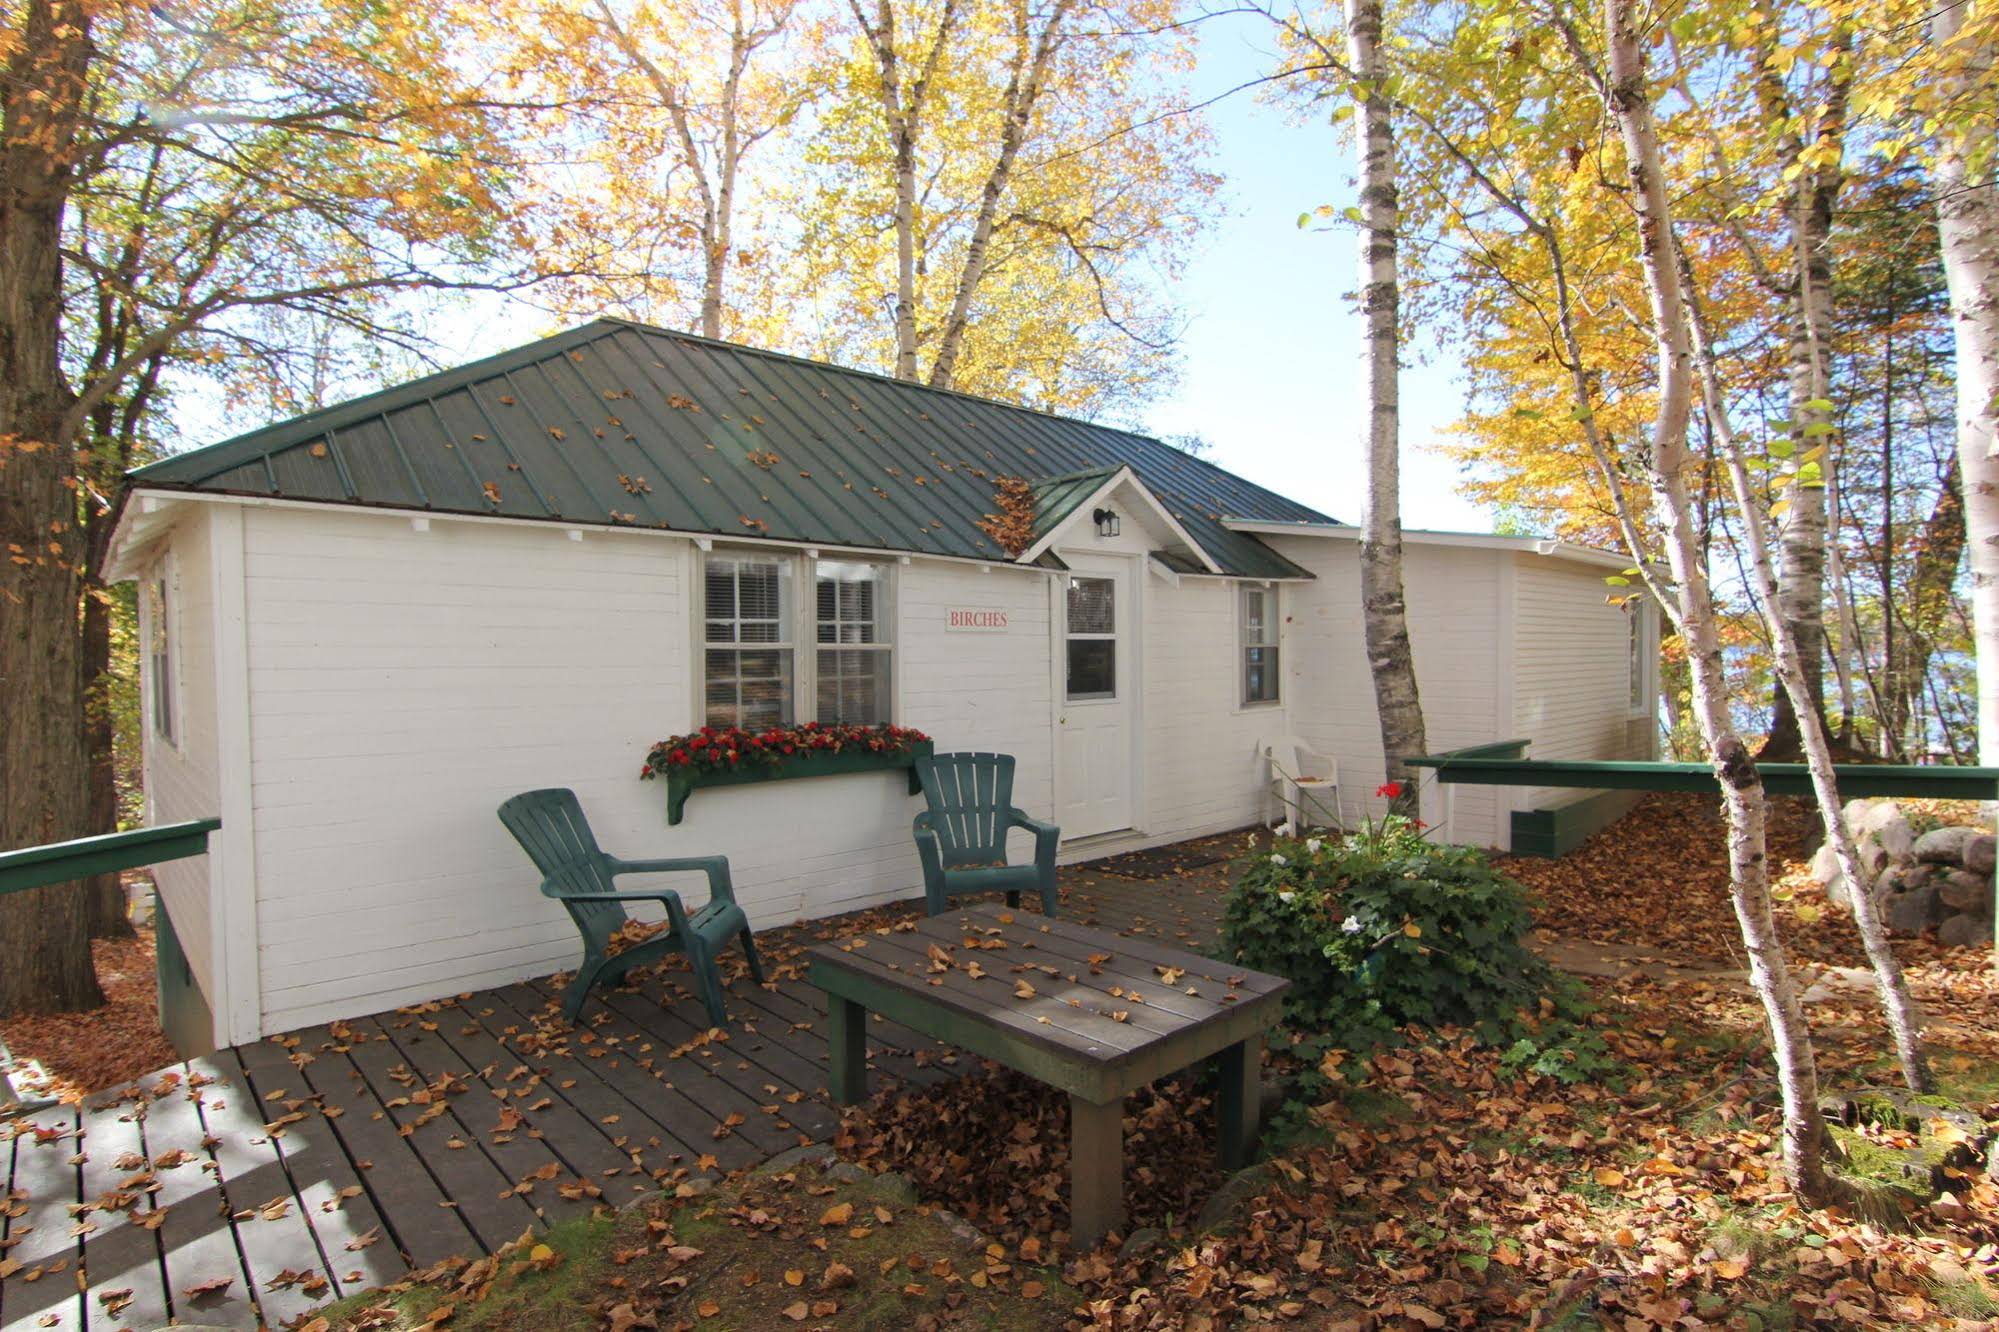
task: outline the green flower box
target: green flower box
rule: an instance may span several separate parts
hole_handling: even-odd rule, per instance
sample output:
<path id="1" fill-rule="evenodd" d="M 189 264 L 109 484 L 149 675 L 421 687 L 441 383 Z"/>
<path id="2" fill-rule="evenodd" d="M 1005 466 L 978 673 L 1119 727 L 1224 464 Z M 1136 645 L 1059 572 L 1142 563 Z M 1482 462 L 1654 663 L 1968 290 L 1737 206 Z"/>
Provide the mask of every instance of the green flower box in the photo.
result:
<path id="1" fill-rule="evenodd" d="M 922 790 L 914 765 L 917 757 L 934 753 L 934 741 L 915 741 L 900 752 L 890 753 L 851 749 L 828 753 L 819 752 L 794 754 L 775 764 L 748 764 L 730 769 L 673 768 L 666 773 L 668 823 L 675 826 L 682 822 L 685 804 L 693 791 L 706 787 L 722 787 L 871 772 L 904 771 L 907 775 L 907 791 L 913 796 Z"/>

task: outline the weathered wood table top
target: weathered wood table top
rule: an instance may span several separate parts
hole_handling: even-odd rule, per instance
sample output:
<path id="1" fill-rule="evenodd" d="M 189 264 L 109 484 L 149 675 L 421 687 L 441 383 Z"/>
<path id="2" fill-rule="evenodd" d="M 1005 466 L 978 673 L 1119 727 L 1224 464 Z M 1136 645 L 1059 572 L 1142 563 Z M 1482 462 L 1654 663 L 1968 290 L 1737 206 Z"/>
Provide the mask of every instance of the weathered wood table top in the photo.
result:
<path id="1" fill-rule="evenodd" d="M 834 1100 L 851 1105 L 867 1095 L 862 1033 L 868 1011 L 993 1060 L 1070 1094 L 1072 1102 L 1072 1231 L 1078 1243 L 1092 1243 L 1122 1220 L 1121 1101 L 1127 1093 L 1210 1056 L 1220 1056 L 1223 1078 L 1218 1104 L 1223 1163 L 1240 1166 L 1253 1151 L 1262 1037 L 1279 1018 L 1288 980 L 1220 963 L 1198 955 L 1024 911 L 988 905 L 950 910 L 906 930 L 863 934 L 819 946 L 810 953 L 810 979 L 829 996 L 830 1081 Z"/>

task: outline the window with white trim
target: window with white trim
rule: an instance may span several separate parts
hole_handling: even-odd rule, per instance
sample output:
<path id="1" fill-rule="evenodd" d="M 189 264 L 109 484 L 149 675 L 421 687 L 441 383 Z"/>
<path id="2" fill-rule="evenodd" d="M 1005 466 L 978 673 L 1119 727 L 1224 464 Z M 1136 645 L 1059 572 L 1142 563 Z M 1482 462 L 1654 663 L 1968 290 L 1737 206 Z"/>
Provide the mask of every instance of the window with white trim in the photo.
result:
<path id="1" fill-rule="evenodd" d="M 704 713 L 706 725 L 760 728 L 788 724 L 793 720 L 795 662 L 792 597 L 792 561 L 786 558 L 710 554 L 705 562 Z"/>
<path id="2" fill-rule="evenodd" d="M 819 560 L 800 555 L 717 551 L 703 558 L 705 615 L 702 639 L 702 720 L 705 725 L 761 728 L 810 720 L 831 724 L 882 725 L 893 720 L 893 624 L 890 565 L 858 560 Z M 793 592 L 809 578 L 809 601 Z"/>
<path id="3" fill-rule="evenodd" d="M 1239 643 L 1242 656 L 1241 679 L 1241 701 L 1244 705 L 1274 703 L 1280 700 L 1279 651 L 1279 630 L 1277 616 L 1277 593 L 1274 588 L 1243 586 L 1239 593 Z"/>
<path id="4" fill-rule="evenodd" d="M 893 636 L 887 611 L 888 571 L 884 565 L 847 561 L 820 560 L 815 562 L 816 673 L 817 721 L 834 724 L 878 725 L 891 721 L 892 703 L 891 674 Z"/>
<path id="5" fill-rule="evenodd" d="M 173 648 L 168 579 L 164 576 L 145 583 L 148 681 L 152 731 L 155 736 L 169 744 L 176 744 L 175 681 L 175 653 Z"/>

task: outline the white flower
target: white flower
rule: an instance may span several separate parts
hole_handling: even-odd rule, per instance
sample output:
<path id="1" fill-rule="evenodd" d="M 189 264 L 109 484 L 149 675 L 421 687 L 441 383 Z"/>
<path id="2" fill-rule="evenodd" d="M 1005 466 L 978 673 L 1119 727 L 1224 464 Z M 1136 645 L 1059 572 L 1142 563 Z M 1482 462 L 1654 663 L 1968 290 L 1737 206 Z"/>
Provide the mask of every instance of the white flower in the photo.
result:
<path id="1" fill-rule="evenodd" d="M 1357 916 L 1350 915 L 1341 922 L 1342 931 L 1349 934 L 1359 933 L 1363 927 Z"/>
<path id="2" fill-rule="evenodd" d="M 1294 891 L 1287 890 L 1280 891 L 1277 895 L 1280 902 L 1287 903 L 1291 902 L 1296 896 Z"/>
<path id="3" fill-rule="evenodd" d="M 1310 838 L 1305 843 L 1305 847 L 1308 852 L 1316 855 L 1321 849 L 1323 845 L 1322 839 L 1318 838 Z"/>
<path id="4" fill-rule="evenodd" d="M 1280 867 L 1285 866 L 1289 863 L 1286 857 L 1281 854 L 1273 853 L 1270 858 L 1271 863 Z"/>

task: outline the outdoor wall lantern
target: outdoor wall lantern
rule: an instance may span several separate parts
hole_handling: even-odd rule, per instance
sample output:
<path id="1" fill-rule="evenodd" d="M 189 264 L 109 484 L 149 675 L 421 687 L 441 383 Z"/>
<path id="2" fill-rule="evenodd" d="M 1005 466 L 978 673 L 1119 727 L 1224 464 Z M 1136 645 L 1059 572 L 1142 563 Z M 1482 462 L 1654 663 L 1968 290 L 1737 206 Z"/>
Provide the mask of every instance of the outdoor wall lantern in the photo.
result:
<path id="1" fill-rule="evenodd" d="M 1095 509 L 1092 516 L 1099 536 L 1108 538 L 1120 535 L 1121 523 L 1119 516 L 1109 507 Z"/>

